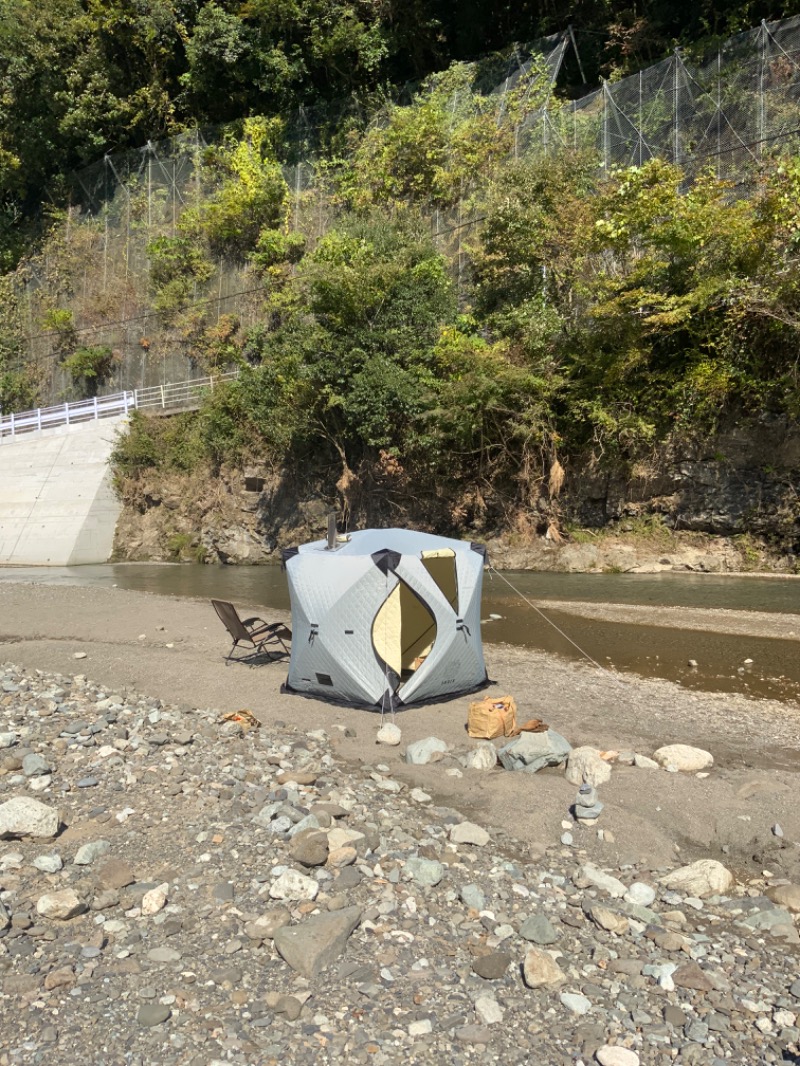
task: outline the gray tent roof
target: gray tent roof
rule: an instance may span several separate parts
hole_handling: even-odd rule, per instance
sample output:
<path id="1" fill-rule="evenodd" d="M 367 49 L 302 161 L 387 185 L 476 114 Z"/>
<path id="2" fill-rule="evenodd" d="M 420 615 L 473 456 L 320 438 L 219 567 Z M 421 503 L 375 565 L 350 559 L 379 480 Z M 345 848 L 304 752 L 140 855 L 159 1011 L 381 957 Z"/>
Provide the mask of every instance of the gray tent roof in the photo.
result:
<path id="1" fill-rule="evenodd" d="M 458 554 L 474 551 L 485 556 L 485 548 L 481 545 L 418 531 L 399 528 L 358 530 L 348 535 L 349 539 L 338 543 L 333 554 L 337 556 L 349 556 L 370 555 L 385 549 L 396 551 L 402 554 L 418 554 L 422 551 L 433 550 L 439 548 L 452 550 Z M 295 550 L 300 553 L 323 552 L 330 556 L 326 538 L 301 545 Z"/>

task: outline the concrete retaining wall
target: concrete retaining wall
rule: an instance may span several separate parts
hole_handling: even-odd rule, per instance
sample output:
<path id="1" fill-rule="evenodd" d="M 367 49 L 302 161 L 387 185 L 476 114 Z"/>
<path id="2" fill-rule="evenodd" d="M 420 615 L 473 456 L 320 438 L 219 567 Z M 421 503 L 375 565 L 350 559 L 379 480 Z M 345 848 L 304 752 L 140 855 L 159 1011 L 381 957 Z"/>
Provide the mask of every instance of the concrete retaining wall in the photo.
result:
<path id="1" fill-rule="evenodd" d="M 106 562 L 110 556 L 120 505 L 113 492 L 108 462 L 117 432 L 127 420 L 121 416 L 0 440 L 0 565 L 71 565 Z"/>

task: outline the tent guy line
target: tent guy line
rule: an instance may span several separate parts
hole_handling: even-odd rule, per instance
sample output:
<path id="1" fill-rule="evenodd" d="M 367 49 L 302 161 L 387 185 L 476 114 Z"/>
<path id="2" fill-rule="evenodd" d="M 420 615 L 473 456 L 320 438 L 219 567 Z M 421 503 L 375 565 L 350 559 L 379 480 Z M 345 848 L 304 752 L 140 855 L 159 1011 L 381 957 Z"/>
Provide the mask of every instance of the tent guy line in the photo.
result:
<path id="1" fill-rule="evenodd" d="M 617 675 L 601 665 L 595 660 L 571 638 L 536 605 L 522 593 L 501 573 L 492 566 L 488 566 L 489 572 L 492 577 L 496 576 L 505 582 L 517 596 L 535 611 L 583 656 L 599 670 L 607 675 L 621 687 L 625 687 L 622 679 Z"/>

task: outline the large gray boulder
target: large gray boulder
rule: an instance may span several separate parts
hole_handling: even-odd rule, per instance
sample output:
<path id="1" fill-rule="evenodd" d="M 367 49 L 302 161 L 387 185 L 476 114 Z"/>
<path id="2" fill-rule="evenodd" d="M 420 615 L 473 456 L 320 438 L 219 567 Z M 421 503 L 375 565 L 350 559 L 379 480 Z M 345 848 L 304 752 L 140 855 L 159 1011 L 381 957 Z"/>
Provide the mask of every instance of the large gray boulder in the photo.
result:
<path id="1" fill-rule="evenodd" d="M 440 760 L 447 751 L 447 745 L 445 741 L 433 736 L 425 738 L 408 745 L 406 750 L 405 759 L 408 764 L 423 765 Z"/>
<path id="2" fill-rule="evenodd" d="M 668 888 L 687 896 L 703 899 L 713 895 L 724 895 L 734 886 L 734 878 L 732 873 L 716 860 L 699 860 L 694 863 L 677 869 L 659 878 L 659 882 Z"/>
<path id="3" fill-rule="evenodd" d="M 706 750 L 683 744 L 672 744 L 660 748 L 654 752 L 653 758 L 660 766 L 682 772 L 692 773 L 707 770 L 713 766 L 713 756 Z"/>
<path id="4" fill-rule="evenodd" d="M 611 778 L 611 767 L 608 762 L 602 759 L 598 750 L 587 746 L 572 749 L 569 755 L 565 776 L 569 782 L 578 786 L 585 782 L 595 787 L 606 783 Z"/>
<path id="5" fill-rule="evenodd" d="M 349 937 L 361 920 L 362 910 L 356 905 L 341 910 L 312 916 L 300 924 L 276 929 L 274 935 L 274 943 L 278 952 L 291 968 L 310 979 L 317 976 L 340 957 L 344 951 Z"/>
<path id="6" fill-rule="evenodd" d="M 59 812 L 36 800 L 28 797 L 16 797 L 0 804 L 0 839 L 29 836 L 47 838 L 56 837 L 59 825 Z"/>
<path id="7" fill-rule="evenodd" d="M 534 773 L 546 766 L 562 764 L 568 757 L 572 749 L 568 741 L 554 730 L 550 729 L 540 733 L 525 732 L 501 748 L 498 754 L 501 763 L 505 769 Z"/>

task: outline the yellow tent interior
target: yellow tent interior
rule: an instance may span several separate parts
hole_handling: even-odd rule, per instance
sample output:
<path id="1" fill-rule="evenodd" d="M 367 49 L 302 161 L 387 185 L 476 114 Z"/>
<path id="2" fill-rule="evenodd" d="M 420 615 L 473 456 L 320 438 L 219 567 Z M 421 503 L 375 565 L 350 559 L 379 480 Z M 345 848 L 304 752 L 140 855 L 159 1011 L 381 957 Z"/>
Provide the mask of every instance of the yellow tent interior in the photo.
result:
<path id="1" fill-rule="evenodd" d="M 420 665 L 432 648 L 436 635 L 435 621 L 430 611 L 409 586 L 400 580 L 380 609 L 373 623 L 372 637 L 375 650 L 381 658 L 399 677 L 408 676 Z M 421 559 L 424 567 L 457 613 L 457 580 L 455 554 L 450 548 L 422 552 Z"/>

